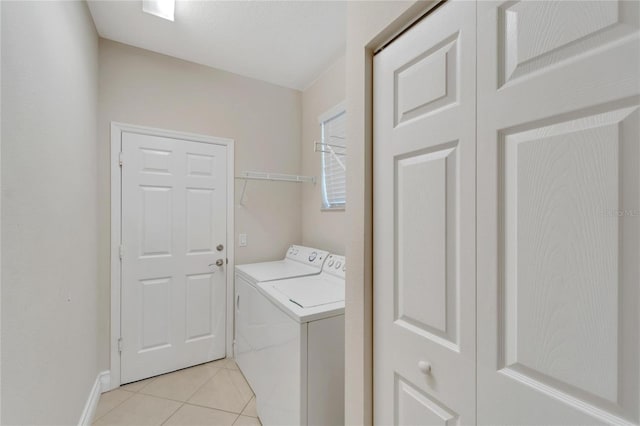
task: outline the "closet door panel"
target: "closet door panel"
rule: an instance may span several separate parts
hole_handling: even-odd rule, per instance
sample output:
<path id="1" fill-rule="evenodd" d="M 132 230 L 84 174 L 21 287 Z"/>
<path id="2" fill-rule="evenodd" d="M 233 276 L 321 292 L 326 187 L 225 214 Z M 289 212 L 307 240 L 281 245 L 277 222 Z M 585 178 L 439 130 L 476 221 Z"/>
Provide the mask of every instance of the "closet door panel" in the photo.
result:
<path id="1" fill-rule="evenodd" d="M 381 425 L 454 424 L 474 424 L 475 418 L 475 80 L 475 2 L 451 1 L 442 6 L 389 46 L 374 58 L 374 335 L 374 422 Z"/>
<path id="2" fill-rule="evenodd" d="M 478 423 L 483 424 L 637 424 L 640 420 L 639 290 L 640 274 L 640 168 L 639 95 L 640 55 L 638 2 L 599 1 L 585 2 L 480 2 L 478 8 L 478 184 Z"/>

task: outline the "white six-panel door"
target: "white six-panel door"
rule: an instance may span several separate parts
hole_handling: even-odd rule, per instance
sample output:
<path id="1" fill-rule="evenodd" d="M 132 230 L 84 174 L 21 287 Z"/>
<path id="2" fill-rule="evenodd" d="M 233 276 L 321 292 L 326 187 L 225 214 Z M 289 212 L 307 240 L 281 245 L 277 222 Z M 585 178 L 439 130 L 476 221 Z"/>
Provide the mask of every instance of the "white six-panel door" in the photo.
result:
<path id="1" fill-rule="evenodd" d="M 639 320 L 640 252 L 640 152 L 639 111 L 640 80 L 639 1 L 524 1 L 520 2 L 478 2 L 478 196 L 478 423 L 483 424 L 638 424 L 640 420 L 640 324 Z"/>
<path id="2" fill-rule="evenodd" d="M 121 382 L 125 383 L 205 362 L 225 356 L 225 329 L 227 204 L 227 146 L 132 133 L 122 132 L 122 249 L 121 328 L 122 343 L 121 364 Z M 222 266 L 214 264 L 222 258 Z"/>
<path id="3" fill-rule="evenodd" d="M 453 1 L 440 8 L 393 43 L 374 58 L 374 397 L 374 422 L 381 425 L 471 424 L 475 422 L 475 20 L 475 3 Z"/>

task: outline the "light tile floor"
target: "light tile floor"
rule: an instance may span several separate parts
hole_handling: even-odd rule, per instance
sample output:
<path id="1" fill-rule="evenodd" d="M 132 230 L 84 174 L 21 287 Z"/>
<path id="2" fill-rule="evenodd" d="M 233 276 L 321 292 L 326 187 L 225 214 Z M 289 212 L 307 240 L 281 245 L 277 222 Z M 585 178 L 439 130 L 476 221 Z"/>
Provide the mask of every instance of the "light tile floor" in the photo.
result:
<path id="1" fill-rule="evenodd" d="M 223 359 L 125 385 L 117 389 L 102 394 L 95 413 L 94 425 L 181 425 L 185 426 L 196 425 L 228 426 L 235 425 L 248 426 L 261 425 L 256 413 L 255 398 L 253 392 L 235 363 L 232 359 Z"/>

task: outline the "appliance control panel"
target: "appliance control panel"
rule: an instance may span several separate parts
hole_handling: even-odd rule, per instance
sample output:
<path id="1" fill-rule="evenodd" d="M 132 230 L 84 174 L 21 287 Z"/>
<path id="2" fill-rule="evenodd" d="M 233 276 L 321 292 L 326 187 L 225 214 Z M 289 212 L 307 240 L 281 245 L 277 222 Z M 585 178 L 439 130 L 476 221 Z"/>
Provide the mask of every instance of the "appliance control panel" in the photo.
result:
<path id="1" fill-rule="evenodd" d="M 323 267 L 323 272 L 336 276 L 340 278 L 345 279 L 346 273 L 346 258 L 343 256 L 333 254 L 329 254 L 325 263 Z"/>
<path id="2" fill-rule="evenodd" d="M 291 245 L 287 251 L 286 258 L 310 265 L 317 266 L 319 269 L 323 265 L 329 253 L 325 251 L 313 248 L 295 245 Z"/>

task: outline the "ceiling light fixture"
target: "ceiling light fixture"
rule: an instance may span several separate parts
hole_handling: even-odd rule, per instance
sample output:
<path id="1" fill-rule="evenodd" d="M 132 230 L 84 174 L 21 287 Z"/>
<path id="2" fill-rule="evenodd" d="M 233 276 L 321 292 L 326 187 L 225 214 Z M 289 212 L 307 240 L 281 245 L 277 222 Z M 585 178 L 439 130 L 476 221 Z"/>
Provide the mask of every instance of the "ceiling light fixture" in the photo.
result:
<path id="1" fill-rule="evenodd" d="M 171 21 L 174 21 L 175 0 L 142 0 L 142 6 L 143 12 Z"/>

